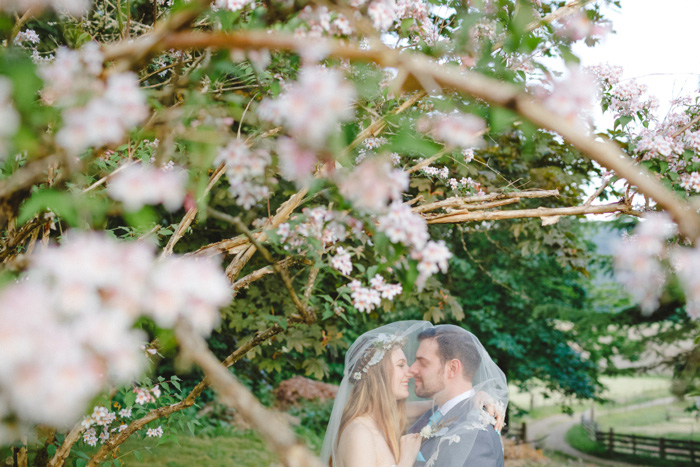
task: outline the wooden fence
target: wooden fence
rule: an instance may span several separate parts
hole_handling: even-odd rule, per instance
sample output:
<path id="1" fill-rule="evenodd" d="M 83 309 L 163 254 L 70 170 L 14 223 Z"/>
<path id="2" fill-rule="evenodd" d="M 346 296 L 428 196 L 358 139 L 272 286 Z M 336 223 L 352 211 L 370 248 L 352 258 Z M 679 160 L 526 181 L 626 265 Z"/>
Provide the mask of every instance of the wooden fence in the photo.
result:
<path id="1" fill-rule="evenodd" d="M 605 446 L 609 452 L 613 452 L 659 458 L 661 459 L 681 461 L 700 465 L 700 442 L 670 439 L 662 437 L 653 437 L 615 433 L 612 427 L 608 432 L 600 431 L 595 423 L 590 421 L 583 421 L 584 428 L 591 439 Z"/>
<path id="2" fill-rule="evenodd" d="M 527 424 L 523 422 L 518 426 L 514 425 L 508 427 L 507 431 L 504 432 L 504 435 L 515 440 L 517 444 L 522 444 L 527 442 Z"/>

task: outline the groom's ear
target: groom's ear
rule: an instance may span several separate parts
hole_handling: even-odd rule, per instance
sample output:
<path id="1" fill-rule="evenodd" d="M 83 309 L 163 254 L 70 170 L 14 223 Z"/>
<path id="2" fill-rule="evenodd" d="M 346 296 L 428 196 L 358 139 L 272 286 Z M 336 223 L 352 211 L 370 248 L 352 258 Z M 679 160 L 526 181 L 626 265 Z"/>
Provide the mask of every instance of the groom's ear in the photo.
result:
<path id="1" fill-rule="evenodd" d="M 462 373 L 462 365 L 459 359 L 451 359 L 447 364 L 447 369 L 448 375 L 450 378 L 454 378 Z"/>

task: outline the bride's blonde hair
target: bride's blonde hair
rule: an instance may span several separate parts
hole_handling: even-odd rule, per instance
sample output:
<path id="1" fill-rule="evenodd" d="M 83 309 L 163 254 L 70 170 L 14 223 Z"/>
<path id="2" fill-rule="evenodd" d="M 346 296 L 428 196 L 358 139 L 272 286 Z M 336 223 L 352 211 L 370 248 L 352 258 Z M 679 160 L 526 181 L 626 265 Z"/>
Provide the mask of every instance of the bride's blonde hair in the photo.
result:
<path id="1" fill-rule="evenodd" d="M 377 349 L 373 348 L 368 349 L 349 374 L 359 373 L 361 378 L 355 380 L 346 405 L 342 415 L 336 441 L 340 439 L 343 431 L 354 419 L 364 415 L 371 416 L 383 434 L 387 443 L 397 462 L 399 458 L 399 440 L 407 425 L 406 416 L 405 400 L 397 401 L 392 389 L 394 372 L 394 367 L 391 356 L 394 350 L 403 348 L 398 344 L 391 347 L 384 355 L 380 362 L 374 365 L 369 364 Z"/>

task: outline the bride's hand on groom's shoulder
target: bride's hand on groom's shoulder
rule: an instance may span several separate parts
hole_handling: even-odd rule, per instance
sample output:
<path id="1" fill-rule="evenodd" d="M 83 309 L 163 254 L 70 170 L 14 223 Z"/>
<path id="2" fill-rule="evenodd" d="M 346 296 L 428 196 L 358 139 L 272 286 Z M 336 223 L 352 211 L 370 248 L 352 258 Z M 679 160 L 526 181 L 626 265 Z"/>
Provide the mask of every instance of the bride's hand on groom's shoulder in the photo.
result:
<path id="1" fill-rule="evenodd" d="M 421 445 L 423 439 L 421 435 L 416 433 L 417 434 L 409 434 L 401 436 L 399 449 L 400 453 L 400 457 L 398 466 L 401 467 L 407 466 L 412 467 L 415 462 L 420 449 Z"/>
<path id="2" fill-rule="evenodd" d="M 476 394 L 475 399 L 477 406 L 484 410 L 495 419 L 494 427 L 499 435 L 505 424 L 505 413 L 499 410 L 497 410 L 496 403 L 488 393 L 480 391 Z"/>

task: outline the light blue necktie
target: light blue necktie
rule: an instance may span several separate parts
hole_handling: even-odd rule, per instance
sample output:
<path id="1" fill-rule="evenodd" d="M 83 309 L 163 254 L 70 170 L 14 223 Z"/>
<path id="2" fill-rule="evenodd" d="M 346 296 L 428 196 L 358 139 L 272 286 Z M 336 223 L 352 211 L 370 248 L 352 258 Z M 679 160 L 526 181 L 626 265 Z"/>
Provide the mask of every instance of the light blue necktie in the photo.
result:
<path id="1" fill-rule="evenodd" d="M 442 412 L 438 409 L 433 413 L 429 419 L 428 426 L 433 427 L 440 422 L 443 416 Z M 421 462 L 425 462 L 426 460 L 420 451 L 419 452 L 416 459 L 416 460 Z"/>

